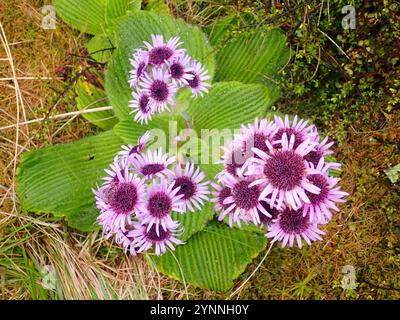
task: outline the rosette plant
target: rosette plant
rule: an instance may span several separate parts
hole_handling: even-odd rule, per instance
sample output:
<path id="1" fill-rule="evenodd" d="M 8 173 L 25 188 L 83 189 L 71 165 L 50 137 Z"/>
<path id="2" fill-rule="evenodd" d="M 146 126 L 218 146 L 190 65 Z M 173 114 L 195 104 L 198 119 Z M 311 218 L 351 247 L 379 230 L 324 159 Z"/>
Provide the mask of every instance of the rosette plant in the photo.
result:
<path id="1" fill-rule="evenodd" d="M 191 164 L 194 157 L 203 156 L 205 143 L 202 130 L 239 130 L 242 126 L 271 114 L 273 104 L 281 94 L 273 79 L 288 61 L 290 53 L 285 43 L 285 37 L 280 30 L 253 29 L 234 36 L 229 33 L 231 19 L 224 19 L 204 30 L 173 17 L 162 4 L 145 7 L 139 0 L 53 0 L 58 16 L 73 27 L 91 36 L 87 46 L 90 56 L 106 65 L 104 76 L 97 80 L 103 85 L 96 85 L 80 79 L 75 85 L 77 109 L 112 106 L 112 110 L 82 114 L 86 119 L 104 131 L 72 143 L 47 147 L 23 154 L 17 174 L 17 191 L 23 211 L 40 213 L 47 212 L 64 218 L 69 227 L 88 233 L 102 228 L 106 236 L 115 235 L 115 242 L 132 255 L 142 252 L 154 267 L 171 277 L 199 287 L 219 291 L 228 291 L 251 260 L 264 250 L 268 241 L 260 225 L 273 226 L 266 235 L 273 240 L 292 243 L 300 239 L 280 233 L 288 218 L 284 219 L 290 209 L 296 210 L 301 221 L 303 216 L 316 215 L 310 200 L 326 184 L 332 189 L 337 182 L 328 177 L 328 171 L 336 168 L 322 168 L 319 161 L 313 166 L 301 168 L 301 174 L 317 174 L 316 170 L 325 172 L 323 177 L 314 176 L 315 183 L 321 183 L 321 188 L 313 189 L 309 181 L 301 180 L 302 185 L 311 195 L 296 208 L 290 208 L 290 203 L 301 203 L 296 192 L 275 192 L 276 176 L 266 170 L 264 175 L 256 173 L 269 164 L 272 157 L 291 152 L 301 159 L 319 153 L 322 158 L 327 148 L 313 149 L 317 144 L 296 145 L 289 131 L 273 138 L 273 145 L 258 145 L 253 158 L 244 165 L 243 176 L 225 175 L 225 164 L 209 159 L 215 156 L 219 159 L 222 154 L 212 155 L 205 161 L 198 161 L 198 172 Z M 227 186 L 233 190 L 240 181 L 245 181 L 246 187 L 254 186 L 264 198 L 257 199 L 254 210 L 236 210 L 232 205 L 236 198 L 226 194 L 226 201 L 217 201 Z M 182 200 L 188 193 L 181 182 L 186 171 L 192 178 L 210 182 L 201 195 L 218 198 L 203 203 Z M 147 145 L 146 131 L 165 131 L 168 143 L 158 155 L 158 148 Z M 155 170 L 148 186 L 140 175 L 150 171 L 145 166 L 155 161 L 166 170 L 159 176 Z M 239 228 L 234 224 L 230 228 L 229 215 L 239 212 L 236 221 L 249 222 L 254 221 L 256 225 Z M 155 215 L 161 207 L 154 207 L 152 202 L 159 204 L 163 193 L 163 205 L 169 208 L 164 220 Z M 195 131 L 199 137 L 190 146 L 184 141 L 187 128 Z M 150 52 L 168 44 L 173 53 L 165 52 L 158 56 Z M 274 218 L 274 205 L 262 206 L 271 201 L 271 195 L 278 199 L 277 213 Z M 140 71 L 141 62 L 150 63 L 142 80 Z M 114 158 L 117 156 L 131 162 L 129 169 Z M 312 241 L 321 235 L 312 228 Z M 326 221 L 328 213 L 324 212 L 317 216 Z M 259 212 L 256 218 L 246 216 L 248 212 L 254 213 Z M 220 214 L 227 206 L 231 207 L 219 220 Z M 310 222 L 303 222 L 306 232 Z M 331 204 L 327 195 L 324 204 Z M 335 190 L 332 198 L 340 197 Z M 138 211 L 137 220 L 131 213 Z"/>

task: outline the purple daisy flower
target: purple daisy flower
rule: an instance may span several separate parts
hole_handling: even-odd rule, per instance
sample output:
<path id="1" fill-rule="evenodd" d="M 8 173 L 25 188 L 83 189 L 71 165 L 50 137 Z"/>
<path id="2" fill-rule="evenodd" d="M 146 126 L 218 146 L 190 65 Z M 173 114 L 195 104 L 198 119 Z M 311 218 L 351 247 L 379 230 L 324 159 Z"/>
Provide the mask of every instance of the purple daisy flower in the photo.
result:
<path id="1" fill-rule="evenodd" d="M 116 184 L 120 181 L 118 175 L 119 173 L 119 176 L 123 176 L 126 169 L 129 165 L 127 161 L 127 159 L 116 156 L 114 159 L 114 161 L 110 164 L 109 169 L 107 168 L 103 170 L 107 173 L 107 176 L 102 178 L 103 181 L 104 179 L 103 186 L 113 185 Z"/>
<path id="2" fill-rule="evenodd" d="M 302 237 L 310 246 L 312 241 L 322 240 L 321 235 L 326 234 L 315 225 L 311 223 L 308 215 L 304 216 L 302 210 L 293 210 L 286 208 L 279 214 L 278 218 L 274 220 L 270 226 L 268 232 L 264 235 L 268 238 L 272 238 L 271 244 L 277 241 L 282 241 L 282 249 L 289 243 L 289 247 L 293 247 L 295 239 L 299 248 L 302 248 Z"/>
<path id="3" fill-rule="evenodd" d="M 143 152 L 146 147 L 148 146 L 150 139 L 150 131 L 146 131 L 138 140 L 136 145 L 130 145 L 132 144 L 124 145 L 120 148 L 124 149 L 120 151 L 119 150 L 118 155 L 122 158 L 127 158 L 131 160 L 139 154 Z"/>
<path id="4" fill-rule="evenodd" d="M 190 66 L 190 70 L 186 73 L 193 75 L 193 78 L 190 80 L 188 80 L 188 85 L 192 92 L 192 97 L 197 97 L 197 95 L 203 96 L 203 92 L 207 93 L 208 91 L 208 87 L 211 87 L 210 83 L 206 82 L 207 80 L 211 79 L 211 77 L 208 73 L 207 71 L 201 63 L 197 61 L 193 60 Z"/>
<path id="5" fill-rule="evenodd" d="M 132 161 L 132 162 L 136 171 L 147 179 L 151 179 L 154 177 L 163 177 L 168 174 L 170 174 L 173 172 L 167 167 L 176 161 L 175 155 L 171 157 L 167 154 L 163 154 L 161 147 L 160 149 L 152 151 L 148 149 L 147 154 L 138 154 Z"/>
<path id="6" fill-rule="evenodd" d="M 169 228 L 173 227 L 174 223 L 169 213 L 176 212 L 183 213 L 182 204 L 181 199 L 184 195 L 178 195 L 179 189 L 174 187 L 174 182 L 168 183 L 165 178 L 161 178 L 159 182 L 153 180 L 152 184 L 147 187 L 147 197 L 143 206 L 142 207 L 138 217 L 142 224 L 147 224 L 148 231 L 154 224 L 156 227 L 156 233 L 159 234 L 160 226 L 166 231 Z"/>
<path id="7" fill-rule="evenodd" d="M 241 138 L 243 145 L 244 150 L 248 153 L 250 153 L 253 147 L 254 147 L 266 153 L 270 152 L 265 141 L 268 140 L 271 144 L 274 137 L 279 129 L 273 121 L 267 122 L 267 119 L 262 119 L 259 121 L 256 117 L 254 124 L 242 125 L 241 128 L 242 137 Z M 256 154 L 252 156 L 258 157 Z"/>
<path id="8" fill-rule="evenodd" d="M 307 191 L 306 194 L 310 200 L 310 203 L 305 203 L 303 206 L 303 215 L 309 215 L 311 221 L 320 224 L 326 224 L 331 220 L 332 214 L 330 210 L 339 211 L 339 209 L 334 203 L 342 203 L 346 201 L 342 198 L 349 195 L 348 193 L 341 190 L 339 186 L 337 186 L 339 179 L 331 177 L 326 173 L 329 168 L 329 163 L 324 165 L 324 159 L 322 158 L 319 162 L 316 168 L 321 173 L 317 174 L 315 173 L 308 176 L 308 180 L 316 186 L 321 189 L 320 194 L 313 194 Z"/>
<path id="9" fill-rule="evenodd" d="M 284 201 L 293 208 L 297 209 L 301 207 L 303 203 L 311 203 L 305 192 L 306 191 L 315 194 L 319 193 L 320 189 L 308 181 L 307 176 L 314 173 L 319 173 L 319 171 L 308 167 L 304 156 L 308 154 L 315 146 L 315 142 L 311 142 L 307 140 L 303 142 L 294 149 L 295 141 L 295 135 L 293 134 L 288 142 L 286 133 L 284 133 L 282 139 L 282 148 L 278 150 L 273 148 L 271 144 L 266 139 L 266 143 L 269 149 L 269 154 L 266 153 L 256 148 L 252 149 L 260 158 L 251 158 L 249 162 L 256 165 L 249 165 L 249 169 L 246 175 L 259 174 L 263 176 L 254 181 L 250 186 L 259 185 L 263 185 L 263 190 L 260 196 L 260 200 L 265 200 L 267 196 L 271 194 L 271 203 L 277 202 L 277 209 L 281 208 Z"/>
<path id="10" fill-rule="evenodd" d="M 186 50 L 177 48 L 181 45 L 180 39 L 177 37 L 173 37 L 169 39 L 165 44 L 164 41 L 163 35 L 151 35 L 152 41 L 152 45 L 148 42 L 144 42 L 148 50 L 148 62 L 154 66 L 158 67 L 162 66 L 166 62 L 171 61 L 176 58 L 184 54 Z"/>
<path id="11" fill-rule="evenodd" d="M 231 188 L 224 186 L 223 187 L 213 182 L 211 184 L 215 190 L 210 193 L 215 197 L 210 199 L 211 202 L 215 202 L 214 209 L 215 212 L 220 212 L 219 217 L 218 215 L 218 220 L 221 221 L 228 215 L 228 223 L 231 228 L 235 222 L 239 226 L 241 226 L 241 222 L 248 224 L 250 216 L 234 215 L 235 211 L 226 212 L 226 210 L 232 205 L 223 203 L 230 195 L 231 197 L 232 192 Z"/>
<path id="12" fill-rule="evenodd" d="M 170 82 L 170 77 L 168 71 L 164 71 L 161 69 L 153 69 L 151 75 L 147 75 L 140 83 L 143 88 L 144 93 L 148 96 L 151 109 L 162 113 L 165 109 L 171 111 L 168 105 L 175 105 L 174 97 L 178 89 L 176 85 L 172 82 Z"/>
<path id="13" fill-rule="evenodd" d="M 322 158 L 323 158 L 327 155 L 332 154 L 333 152 L 330 148 L 334 143 L 333 141 L 329 142 L 328 141 L 329 139 L 327 135 L 322 141 L 318 143 L 312 151 L 304 157 L 307 161 L 311 163 L 316 167 L 321 159 Z M 335 166 L 339 165 L 340 168 L 340 164 L 334 164 Z M 316 141 L 319 141 L 319 137 L 318 140 Z"/>
<path id="14" fill-rule="evenodd" d="M 156 111 L 153 106 L 151 102 L 150 96 L 145 92 L 140 92 L 142 91 L 137 92 L 133 91 L 132 94 L 133 98 L 134 99 L 129 101 L 129 103 L 128 107 L 134 109 L 129 113 L 131 114 L 135 113 L 134 120 L 142 124 L 145 123 L 146 125 L 150 119 L 151 122 L 152 116 Z"/>
<path id="15" fill-rule="evenodd" d="M 125 232 L 119 231 L 116 233 L 115 237 L 115 241 L 117 244 L 122 246 L 126 255 L 129 251 L 130 256 L 134 256 L 137 254 L 136 249 L 134 242 L 134 237 L 132 237 L 130 233 L 135 228 L 131 226 L 128 226 Z"/>
<path id="16" fill-rule="evenodd" d="M 172 79 L 176 84 L 180 86 L 189 85 L 188 81 L 192 80 L 194 77 L 194 75 L 189 73 L 190 69 L 189 68 L 191 60 L 189 56 L 185 55 L 176 58 L 172 61 L 167 64 L 168 66 L 168 71 Z"/>
<path id="17" fill-rule="evenodd" d="M 298 119 L 296 114 L 293 119 L 292 124 L 290 124 L 289 116 L 285 115 L 284 121 L 280 116 L 275 116 L 275 123 L 278 128 L 278 130 L 274 137 L 275 143 L 276 143 L 276 147 L 281 148 L 281 142 L 284 132 L 289 137 L 294 134 L 295 140 L 294 148 L 296 148 L 303 142 L 308 139 L 312 141 L 318 141 L 318 133 L 314 125 L 308 125 L 308 120 Z"/>
<path id="18" fill-rule="evenodd" d="M 129 172 L 128 167 L 127 167 L 121 172 L 116 172 L 117 182 L 106 186 L 101 187 L 96 190 L 93 190 L 96 198 L 96 204 L 100 211 L 100 214 L 97 219 L 98 223 L 103 226 L 103 229 L 115 232 L 120 230 L 125 231 L 125 226 L 132 224 L 131 215 L 139 211 L 143 210 L 143 201 L 142 197 L 144 192 L 144 185 L 141 179 Z"/>
<path id="19" fill-rule="evenodd" d="M 155 252 L 157 256 L 159 256 L 165 253 L 168 246 L 171 250 L 175 250 L 175 245 L 180 245 L 184 243 L 178 238 L 183 232 L 183 228 L 179 228 L 179 225 L 177 221 L 173 221 L 166 229 L 161 229 L 157 232 L 155 225 L 149 228 L 149 226 L 145 224 L 137 223 L 134 224 L 135 226 L 134 230 L 130 231 L 128 235 L 134 238 L 134 245 L 138 248 L 137 252 L 142 252 L 150 250 L 155 245 Z"/>
<path id="20" fill-rule="evenodd" d="M 130 59 L 130 62 L 133 68 L 130 72 L 130 74 L 129 83 L 131 87 L 135 87 L 138 82 L 139 81 L 143 78 L 147 71 L 148 61 L 148 53 L 144 51 L 141 49 L 137 49 L 134 54 L 133 59 Z"/>
<path id="21" fill-rule="evenodd" d="M 182 195 L 182 208 L 185 212 L 188 209 L 193 212 L 195 211 L 195 206 L 199 211 L 201 208 L 204 204 L 203 200 L 208 201 L 209 200 L 207 196 L 210 192 L 208 188 L 209 181 L 201 182 L 205 177 L 205 173 L 201 171 L 199 166 L 195 171 L 195 167 L 193 163 L 186 163 L 184 170 L 182 172 L 182 168 L 180 164 L 177 165 L 174 173 L 170 176 L 171 180 L 175 183 L 174 186 L 176 188 L 180 187 L 177 195 Z"/>
<path id="22" fill-rule="evenodd" d="M 224 177 L 222 181 L 224 185 L 231 189 L 231 194 L 222 203 L 229 206 L 222 213 L 222 220 L 224 215 L 229 214 L 231 211 L 233 215 L 232 220 L 237 222 L 240 227 L 240 221 L 239 217 L 245 217 L 241 220 L 251 220 L 256 225 L 260 224 L 259 212 L 267 216 L 271 216 L 269 213 L 260 202 L 260 196 L 263 189 L 258 185 L 251 185 L 253 180 L 250 178 L 244 178 L 243 176 L 235 177 L 228 173 Z"/>

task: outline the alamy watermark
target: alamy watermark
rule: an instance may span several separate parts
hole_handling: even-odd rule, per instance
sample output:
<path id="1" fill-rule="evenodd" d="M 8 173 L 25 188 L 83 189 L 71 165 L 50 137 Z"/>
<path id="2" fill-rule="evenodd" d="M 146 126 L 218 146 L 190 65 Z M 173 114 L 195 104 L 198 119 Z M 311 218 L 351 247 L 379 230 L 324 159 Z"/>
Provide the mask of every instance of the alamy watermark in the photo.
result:
<path id="1" fill-rule="evenodd" d="M 50 265 L 45 265 L 40 271 L 42 278 L 41 284 L 44 289 L 49 290 L 54 290 L 56 289 L 57 281 L 57 275 L 56 271 L 54 267 Z"/>
<path id="2" fill-rule="evenodd" d="M 56 29 L 56 11 L 53 5 L 44 5 L 41 11 L 43 16 L 42 17 L 41 24 L 42 28 L 48 30 L 52 30 Z"/>
<path id="3" fill-rule="evenodd" d="M 343 7 L 341 12 L 346 15 L 342 18 L 341 24 L 344 30 L 352 29 L 355 29 L 356 27 L 356 11 L 354 6 L 350 5 L 347 5 Z"/>
<path id="4" fill-rule="evenodd" d="M 341 272 L 344 275 L 341 281 L 341 285 L 344 290 L 355 289 L 357 288 L 356 277 L 356 272 L 354 266 L 350 265 L 346 265 L 342 267 Z"/>

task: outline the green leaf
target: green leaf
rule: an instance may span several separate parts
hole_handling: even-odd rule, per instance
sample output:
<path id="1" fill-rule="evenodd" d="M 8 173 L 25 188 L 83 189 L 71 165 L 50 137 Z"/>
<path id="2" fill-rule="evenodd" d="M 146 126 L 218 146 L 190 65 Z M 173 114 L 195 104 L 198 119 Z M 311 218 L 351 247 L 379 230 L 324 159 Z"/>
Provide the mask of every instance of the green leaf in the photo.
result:
<path id="1" fill-rule="evenodd" d="M 279 93 L 277 89 L 271 89 L 262 85 L 249 84 L 244 84 L 237 82 L 222 82 L 220 83 L 215 83 L 209 92 L 203 97 L 192 101 L 187 109 L 187 113 L 191 116 L 194 128 L 199 132 L 203 129 L 239 129 L 241 124 L 245 124 L 254 121 L 255 116 L 262 117 L 266 115 Z"/>
<path id="2" fill-rule="evenodd" d="M 169 147 L 168 149 L 171 134 L 175 136 L 179 133 L 181 129 L 185 127 L 185 123 L 182 117 L 177 117 L 166 115 L 160 115 L 153 117 L 153 120 L 148 124 L 141 124 L 136 122 L 132 119 L 127 119 L 119 122 L 114 128 L 115 134 L 119 136 L 126 143 L 131 144 L 135 144 L 137 140 L 142 134 L 148 130 L 152 130 L 156 129 L 161 131 L 154 134 L 165 132 L 165 138 L 166 146 L 165 150 L 168 151 Z"/>
<path id="3" fill-rule="evenodd" d="M 99 89 L 91 84 L 85 81 L 79 80 L 76 86 L 76 91 L 77 95 L 76 99 L 77 105 L 78 110 L 84 110 L 110 106 L 110 104 L 106 96 L 104 91 Z M 103 111 L 98 111 L 91 113 L 83 113 L 82 116 L 89 121 L 102 129 L 107 130 L 113 128 L 118 121 L 114 114 L 112 110 L 107 110 Z"/>
<path id="4" fill-rule="evenodd" d="M 288 62 L 289 56 L 289 51 L 286 45 L 286 38 L 280 30 L 275 29 L 267 32 L 260 30 L 244 34 L 224 42 L 220 49 L 216 43 L 216 61 L 217 69 L 215 81 L 239 81 L 245 83 L 261 83 L 272 85 L 277 72 Z"/>
<path id="5" fill-rule="evenodd" d="M 161 16 L 151 12 L 139 11 L 128 15 L 127 17 L 121 19 L 116 27 L 117 43 L 118 50 L 114 53 L 106 75 L 106 91 L 116 114 L 121 120 L 130 118 L 128 105 L 132 97 L 128 82 L 131 66 L 129 60 L 136 48 L 143 46 L 143 41 L 151 41 L 151 34 L 162 34 L 165 39 L 178 35 L 183 43 L 181 46 L 187 49 L 189 55 L 203 63 L 212 76 L 214 68 L 214 60 L 211 48 L 206 37 L 199 28 L 187 24 L 182 20 L 177 20 L 167 16 Z"/>
<path id="6" fill-rule="evenodd" d="M 105 29 L 113 24 L 116 18 L 124 15 L 127 10 L 140 10 L 141 0 L 54 0 L 53 2 L 56 8 L 57 13 L 69 25 L 83 32 L 86 32 L 90 34 L 99 34 L 104 33 Z"/>
<path id="7" fill-rule="evenodd" d="M 112 161 L 115 155 L 121 146 L 122 142 L 111 130 L 98 135 L 85 138 L 76 142 L 48 147 L 22 154 L 20 165 L 17 172 L 17 192 L 23 210 L 38 213 L 45 213 L 49 212 L 59 217 L 65 216 L 72 226 L 82 231 L 87 231 L 99 229 L 95 222 L 98 211 L 95 205 L 95 200 L 91 189 L 101 182 L 101 178 L 105 175 L 104 170 Z"/>
<path id="8" fill-rule="evenodd" d="M 115 48 L 114 47 L 113 40 L 109 35 L 103 34 L 99 34 L 95 36 L 89 41 L 87 46 L 88 52 L 92 58 L 99 62 L 104 63 L 108 62 L 111 58 L 112 52 Z"/>
<path id="9" fill-rule="evenodd" d="M 265 248 L 266 240 L 263 235 L 249 232 L 238 229 L 231 229 L 225 225 L 217 224 L 210 224 L 206 228 L 192 236 L 185 245 L 177 246 L 175 252 L 169 252 L 159 257 L 147 256 L 147 258 L 154 262 L 158 270 L 177 280 L 196 286 L 217 291 L 228 291 L 233 285 L 233 280 L 239 276 L 245 269 L 248 263 L 260 253 Z"/>
<path id="10" fill-rule="evenodd" d="M 137 11 L 141 9 L 141 0 L 106 0 L 106 11 L 105 13 L 106 21 L 108 25 L 112 25 L 114 23 L 114 19 L 118 18 L 125 15 L 125 13 L 129 10 L 133 11 Z"/>

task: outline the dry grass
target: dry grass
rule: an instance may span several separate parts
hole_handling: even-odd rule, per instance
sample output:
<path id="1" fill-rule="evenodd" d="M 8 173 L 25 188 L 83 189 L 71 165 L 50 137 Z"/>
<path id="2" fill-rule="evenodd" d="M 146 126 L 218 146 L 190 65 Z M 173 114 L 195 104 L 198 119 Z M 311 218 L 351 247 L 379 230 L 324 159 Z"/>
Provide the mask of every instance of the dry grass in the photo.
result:
<path id="1" fill-rule="evenodd" d="M 54 106 L 56 93 L 62 91 L 65 85 L 56 75 L 56 69 L 61 66 L 70 66 L 76 69 L 78 62 L 72 55 L 81 53 L 84 36 L 73 32 L 60 23 L 55 30 L 45 30 L 41 28 L 41 1 L 21 1 L 14 0 L 0 3 L 0 34 L 1 38 L 0 59 L 0 127 L 16 125 L 17 126 L 0 132 L 0 264 L 0 299 L 45 299 L 49 298 L 80 299 L 162 299 L 160 282 L 165 280 L 146 264 L 142 258 L 129 259 L 123 255 L 119 249 L 105 245 L 98 233 L 84 235 L 65 229 L 63 224 L 46 216 L 38 217 L 19 212 L 17 198 L 15 194 L 15 175 L 19 157 L 22 152 L 38 148 L 48 144 L 73 141 L 91 132 L 93 128 L 80 118 L 53 120 L 26 125 L 20 123 L 43 117 L 52 106 L 51 115 L 75 111 L 72 91 Z M 42 285 L 46 275 L 43 270 L 49 266 L 55 270 L 56 290 L 45 290 Z"/>

